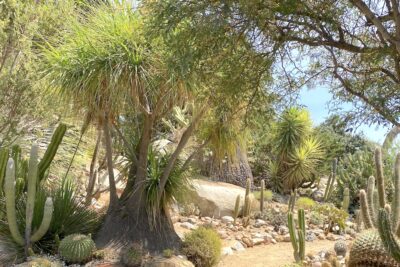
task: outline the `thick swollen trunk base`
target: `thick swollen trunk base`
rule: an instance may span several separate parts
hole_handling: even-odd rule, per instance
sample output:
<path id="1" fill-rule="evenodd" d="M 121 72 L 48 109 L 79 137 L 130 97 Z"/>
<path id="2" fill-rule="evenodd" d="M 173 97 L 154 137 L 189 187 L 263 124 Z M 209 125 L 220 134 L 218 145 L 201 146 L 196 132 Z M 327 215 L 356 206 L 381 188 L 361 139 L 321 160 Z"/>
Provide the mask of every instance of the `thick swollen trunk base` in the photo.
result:
<path id="1" fill-rule="evenodd" d="M 147 250 L 152 253 L 161 252 L 165 249 L 179 249 L 181 241 L 170 222 L 170 221 L 165 213 L 160 214 L 157 219 L 157 226 L 151 227 L 149 221 L 149 217 L 145 209 L 136 209 L 140 212 L 128 213 L 127 207 L 121 207 L 111 211 L 107 214 L 103 225 L 98 234 L 96 240 L 96 245 L 100 248 L 111 246 L 121 247 L 129 245 L 133 243 L 139 243 Z"/>

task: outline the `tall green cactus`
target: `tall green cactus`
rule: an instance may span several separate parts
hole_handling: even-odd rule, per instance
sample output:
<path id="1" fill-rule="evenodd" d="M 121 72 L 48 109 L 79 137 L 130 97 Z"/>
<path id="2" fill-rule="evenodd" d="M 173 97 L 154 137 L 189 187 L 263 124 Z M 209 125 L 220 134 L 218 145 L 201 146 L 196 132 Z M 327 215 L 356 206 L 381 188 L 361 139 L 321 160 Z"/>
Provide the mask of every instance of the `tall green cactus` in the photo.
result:
<path id="1" fill-rule="evenodd" d="M 330 175 L 328 179 L 327 185 L 324 194 L 324 201 L 327 201 L 331 196 L 333 190 L 336 177 L 337 165 L 337 160 L 336 158 L 332 160 L 332 170 Z"/>
<path id="2" fill-rule="evenodd" d="M 400 263 L 400 244 L 397 239 L 400 235 L 400 226 L 399 222 L 400 208 L 400 154 L 397 155 L 394 170 L 394 199 L 392 203 L 392 207 L 386 203 L 386 195 L 384 183 L 381 148 L 376 148 L 374 156 L 375 156 L 377 191 L 375 189 L 375 181 L 374 177 L 369 177 L 367 192 L 360 190 L 360 201 L 364 224 L 366 228 L 378 228 L 379 234 L 381 238 L 382 242 L 388 253 L 390 253 L 394 260 Z M 379 201 L 379 213 L 376 209 L 377 205 Z"/>
<path id="3" fill-rule="evenodd" d="M 250 209 L 251 205 L 250 201 L 251 201 L 250 195 L 251 185 L 251 180 L 249 177 L 246 182 L 245 200 L 244 204 L 243 213 L 243 217 L 248 217 L 250 214 Z"/>
<path id="4" fill-rule="evenodd" d="M 50 225 L 53 211 L 53 203 L 51 198 L 47 198 L 44 208 L 43 218 L 41 224 L 34 234 L 32 234 L 32 224 L 38 177 L 38 150 L 37 145 L 33 145 L 31 150 L 29 163 L 28 178 L 28 188 L 26 210 L 26 215 L 25 238 L 20 234 L 18 227 L 16 216 L 15 197 L 16 193 L 15 184 L 15 166 L 14 161 L 11 157 L 8 161 L 6 173 L 6 178 L 4 184 L 4 188 L 6 203 L 7 218 L 11 235 L 16 243 L 25 247 L 25 253 L 27 257 L 30 250 L 31 244 L 40 240 L 46 233 Z"/>
<path id="5" fill-rule="evenodd" d="M 261 185 L 260 200 L 260 211 L 263 212 L 264 210 L 264 197 L 265 185 L 265 181 L 263 180 L 261 180 Z"/>
<path id="6" fill-rule="evenodd" d="M 237 219 L 239 215 L 240 203 L 240 198 L 241 200 L 240 193 L 239 196 L 238 194 L 235 202 L 234 212 L 233 216 L 234 215 L 233 219 L 234 217 L 234 224 L 235 224 Z"/>
<path id="7" fill-rule="evenodd" d="M 348 210 L 350 202 L 350 193 L 349 188 L 345 188 L 343 195 L 342 209 L 347 212 L 348 212 Z"/>
<path id="8" fill-rule="evenodd" d="M 297 232 L 297 237 L 296 234 L 296 229 L 292 211 L 288 213 L 288 225 L 290 237 L 293 249 L 294 249 L 294 257 L 297 263 L 298 262 L 304 261 L 305 255 L 305 236 L 306 232 L 305 225 L 305 220 L 304 211 L 305 210 L 302 209 L 298 210 L 298 222 L 299 226 Z"/>
<path id="9" fill-rule="evenodd" d="M 53 160 L 65 134 L 67 129 L 67 127 L 65 124 L 61 123 L 56 129 L 53 135 L 45 153 L 38 166 L 38 173 L 39 181 L 41 181 L 45 176 L 45 174 L 50 165 Z"/>
<path id="10" fill-rule="evenodd" d="M 394 259 L 398 262 L 400 262 L 400 244 L 395 234 L 395 229 L 392 229 L 391 222 L 390 224 L 389 214 L 386 209 L 380 209 L 379 212 L 378 226 L 379 234 L 387 252 L 389 252 Z"/>
<path id="11" fill-rule="evenodd" d="M 296 200 L 297 192 L 296 188 L 295 190 L 291 192 L 291 194 L 289 198 L 288 209 L 289 211 L 293 212 Z"/>

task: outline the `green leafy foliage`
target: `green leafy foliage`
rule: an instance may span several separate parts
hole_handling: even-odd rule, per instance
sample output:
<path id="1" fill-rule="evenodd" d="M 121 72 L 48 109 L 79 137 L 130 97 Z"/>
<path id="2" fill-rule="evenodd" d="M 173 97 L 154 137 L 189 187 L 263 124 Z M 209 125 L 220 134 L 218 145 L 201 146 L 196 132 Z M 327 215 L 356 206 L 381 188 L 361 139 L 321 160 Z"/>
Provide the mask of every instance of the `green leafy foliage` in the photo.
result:
<path id="1" fill-rule="evenodd" d="M 215 266 L 218 261 L 220 257 L 222 245 L 221 241 L 217 233 L 212 229 L 208 229 L 201 227 L 185 235 L 183 246 L 183 251 L 190 261 L 192 261 L 196 266 L 203 267 L 210 267 Z"/>
<path id="2" fill-rule="evenodd" d="M 264 201 L 271 201 L 273 198 L 273 192 L 270 190 L 264 190 Z M 261 191 L 253 191 L 252 193 L 257 200 L 260 200 Z"/>
<path id="3" fill-rule="evenodd" d="M 316 205 L 312 210 L 324 216 L 324 223 L 329 225 L 329 230 L 331 230 L 333 226 L 338 225 L 341 229 L 345 229 L 345 223 L 348 217 L 348 213 L 346 211 L 336 208 L 333 204 L 329 203 L 329 204 Z"/>
<path id="4" fill-rule="evenodd" d="M 312 133 L 311 120 L 307 110 L 293 107 L 283 112 L 274 126 L 274 137 L 273 139 L 274 151 L 277 163 L 274 163 L 270 168 L 275 176 L 280 179 L 285 191 L 292 190 L 308 183 L 310 185 L 316 180 L 316 170 L 323 154 L 321 145 L 319 141 L 315 139 Z M 276 184 L 275 189 L 279 190 L 280 185 Z"/>
<path id="5" fill-rule="evenodd" d="M 296 205 L 298 209 L 310 210 L 315 207 L 316 203 L 314 200 L 307 197 L 301 197 L 296 200 L 295 205 Z"/>

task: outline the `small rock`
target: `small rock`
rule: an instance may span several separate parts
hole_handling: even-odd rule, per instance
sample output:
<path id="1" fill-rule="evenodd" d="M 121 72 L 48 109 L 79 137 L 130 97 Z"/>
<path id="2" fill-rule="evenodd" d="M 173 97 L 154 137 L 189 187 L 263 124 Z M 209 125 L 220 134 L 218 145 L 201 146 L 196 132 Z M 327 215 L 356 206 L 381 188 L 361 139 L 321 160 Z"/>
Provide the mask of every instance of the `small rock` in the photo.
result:
<path id="1" fill-rule="evenodd" d="M 321 262 L 313 262 L 311 266 L 314 267 L 322 267 L 322 266 Z"/>
<path id="2" fill-rule="evenodd" d="M 278 229 L 279 234 L 284 235 L 288 233 L 289 233 L 289 231 L 288 227 L 287 227 L 283 225 L 279 226 L 279 231 Z"/>
<path id="3" fill-rule="evenodd" d="M 180 224 L 181 227 L 186 229 L 193 230 L 198 228 L 197 226 L 192 224 L 189 222 L 184 222 Z"/>
<path id="4" fill-rule="evenodd" d="M 271 243 L 274 244 L 278 243 L 277 242 L 275 239 L 271 239 Z"/>
<path id="5" fill-rule="evenodd" d="M 265 242 L 264 238 L 254 238 L 253 237 L 252 242 L 254 245 L 259 245 L 264 243 Z"/>
<path id="6" fill-rule="evenodd" d="M 193 224 L 196 224 L 197 223 L 197 219 L 192 217 L 190 219 L 189 217 L 187 221 Z"/>
<path id="7" fill-rule="evenodd" d="M 290 235 L 291 234 L 287 234 L 285 235 L 284 236 L 283 241 L 286 242 L 291 242 Z"/>
<path id="8" fill-rule="evenodd" d="M 334 241 L 336 240 L 335 236 L 333 234 L 329 233 L 326 237 L 327 240 Z"/>
<path id="9" fill-rule="evenodd" d="M 222 250 L 222 255 L 233 255 L 233 251 L 231 247 L 223 247 Z"/>
<path id="10" fill-rule="evenodd" d="M 234 218 L 230 216 L 223 216 L 221 219 L 221 220 L 223 223 L 227 223 L 228 225 L 228 223 L 232 223 L 234 222 Z"/>
<path id="11" fill-rule="evenodd" d="M 253 247 L 254 245 L 251 239 L 247 237 L 243 237 L 242 240 L 243 243 L 248 247 Z"/>
<path id="12" fill-rule="evenodd" d="M 307 231 L 306 233 L 305 240 L 309 242 L 311 242 L 315 240 L 316 239 L 316 235 L 312 232 Z"/>
<path id="13" fill-rule="evenodd" d="M 259 227 L 266 225 L 266 222 L 264 220 L 260 219 L 256 219 L 254 226 L 258 228 Z"/>
<path id="14" fill-rule="evenodd" d="M 235 244 L 231 246 L 232 249 L 236 251 L 244 251 L 245 249 L 245 248 L 242 244 L 242 243 L 238 241 L 234 243 Z"/>
<path id="15" fill-rule="evenodd" d="M 221 239 L 227 239 L 228 237 L 228 235 L 225 230 L 218 230 L 217 232 L 219 235 Z"/>

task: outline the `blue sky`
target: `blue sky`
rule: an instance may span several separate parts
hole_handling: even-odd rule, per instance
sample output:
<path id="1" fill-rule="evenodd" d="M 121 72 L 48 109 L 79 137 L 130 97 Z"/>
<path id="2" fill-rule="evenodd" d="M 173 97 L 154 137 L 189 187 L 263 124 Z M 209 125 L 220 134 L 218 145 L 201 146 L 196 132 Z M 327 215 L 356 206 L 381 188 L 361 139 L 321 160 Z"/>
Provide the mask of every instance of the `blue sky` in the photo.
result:
<path id="1" fill-rule="evenodd" d="M 317 125 L 324 121 L 329 115 L 328 102 L 333 98 L 327 87 L 319 87 L 311 90 L 304 88 L 300 91 L 299 104 L 303 105 L 309 109 L 314 125 Z M 370 126 L 366 125 L 363 125 L 358 128 L 357 132 L 363 132 L 367 138 L 373 141 L 377 142 L 381 144 L 383 142 L 385 134 L 388 132 L 388 128 L 378 127 L 374 125 Z M 342 106 L 346 109 L 351 108 L 351 105 L 347 104 Z"/>

